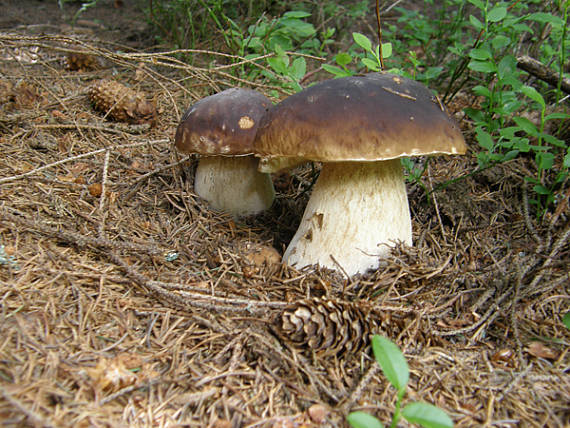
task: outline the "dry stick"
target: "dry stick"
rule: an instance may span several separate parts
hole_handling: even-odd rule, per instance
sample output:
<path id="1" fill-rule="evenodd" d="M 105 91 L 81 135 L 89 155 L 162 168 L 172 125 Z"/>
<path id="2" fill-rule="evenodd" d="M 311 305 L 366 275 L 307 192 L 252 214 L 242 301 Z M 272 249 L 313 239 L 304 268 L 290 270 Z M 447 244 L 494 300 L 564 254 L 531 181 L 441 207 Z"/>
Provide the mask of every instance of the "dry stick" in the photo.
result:
<path id="1" fill-rule="evenodd" d="M 550 253 L 546 259 L 541 267 L 540 273 L 535 276 L 529 285 L 526 289 L 532 293 L 537 284 L 541 281 L 547 269 L 555 258 L 566 243 L 570 237 L 570 223 L 564 231 L 560 237 L 556 240 Z"/>
<path id="2" fill-rule="evenodd" d="M 510 392 L 528 373 L 528 372 L 532 369 L 533 365 L 532 361 L 529 365 L 524 368 L 524 370 L 519 373 L 499 395 L 496 400 L 496 401 L 500 403 Z"/>
<path id="3" fill-rule="evenodd" d="M 298 353 L 296 349 L 287 346 L 293 356 L 293 358 L 273 343 L 270 343 L 267 337 L 256 332 L 252 332 L 252 336 L 254 336 L 261 342 L 278 355 L 284 360 L 304 371 L 311 385 L 315 386 L 336 402 L 339 402 L 339 397 L 335 394 L 325 385 L 323 383 L 318 376 L 312 369 L 312 365 L 302 355 Z M 302 363 L 298 365 L 297 359 Z"/>
<path id="4" fill-rule="evenodd" d="M 513 334 L 516 342 L 517 348 L 516 350 L 520 366 L 525 368 L 526 362 L 524 359 L 522 353 L 523 347 L 522 342 L 520 338 L 520 332 L 518 327 L 518 323 L 516 319 L 516 310 L 520 295 L 521 286 L 524 274 L 523 270 L 519 270 L 519 274 L 517 275 L 514 293 L 513 297 L 510 304 L 510 316 L 511 326 L 513 330 Z"/>
<path id="5" fill-rule="evenodd" d="M 205 294 L 201 292 L 191 292 L 182 289 L 183 285 L 179 284 L 175 284 L 149 280 L 140 274 L 140 277 L 145 279 L 148 285 L 153 288 L 159 288 L 166 291 L 169 290 L 177 290 L 179 293 L 172 293 L 177 296 L 189 299 L 204 299 L 231 305 L 240 305 L 245 307 L 241 309 L 251 313 L 256 311 L 260 313 L 261 309 L 252 309 L 255 308 L 271 308 L 275 309 L 280 308 L 284 308 L 289 304 L 286 302 L 276 301 L 260 301 L 238 298 L 231 298 L 215 296 L 209 294 Z"/>
<path id="6" fill-rule="evenodd" d="M 155 384 L 164 382 L 164 377 L 160 376 L 149 381 L 141 385 L 134 385 L 128 386 L 102 399 L 99 403 L 100 407 L 124 395 L 136 390 L 140 389 L 144 389 L 149 387 Z"/>
<path id="7" fill-rule="evenodd" d="M 7 35 L 0 35 L 0 41 L 12 41 L 17 46 L 24 44 L 66 53 L 77 52 L 77 48 L 67 48 L 41 43 L 43 41 L 55 41 L 83 47 L 87 50 L 81 53 L 98 55 L 120 65 L 128 67 L 133 67 L 132 61 L 146 62 L 153 65 L 183 70 L 192 73 L 202 80 L 208 82 L 214 89 L 219 90 L 218 84 L 209 76 L 213 73 L 219 74 L 232 81 L 234 80 L 252 86 L 274 89 L 288 95 L 281 87 L 243 80 L 233 75 L 221 72 L 226 66 L 210 68 L 200 68 L 189 65 L 169 55 L 173 56 L 179 53 L 187 53 L 213 55 L 234 59 L 244 62 L 249 62 L 260 69 L 264 69 L 263 65 L 256 63 L 254 58 L 249 60 L 243 57 L 205 50 L 187 49 L 181 49 L 158 53 L 117 53 L 101 47 L 94 47 L 80 40 L 67 37 L 50 36 L 32 37 L 11 37 Z M 173 80 L 161 76 L 178 86 L 186 92 L 191 92 Z M 292 53 L 290 54 L 316 59 L 322 61 L 324 59 L 302 54 Z M 191 94 L 195 99 L 200 98 L 195 94 Z"/>
<path id="8" fill-rule="evenodd" d="M 379 43 L 379 52 L 381 67 L 381 71 L 383 71 L 385 67 L 384 66 L 382 50 L 382 33 L 381 28 L 380 13 L 380 9 L 379 0 L 376 0 L 376 12 L 377 24 L 377 28 Z"/>
<path id="9" fill-rule="evenodd" d="M 186 155 L 175 162 L 155 168 L 155 169 L 138 177 L 130 186 L 131 190 L 121 199 L 123 203 L 131 199 L 134 194 L 139 190 L 140 183 L 148 178 L 161 172 L 179 165 L 187 161 L 191 158 L 191 155 Z"/>
<path id="10" fill-rule="evenodd" d="M 151 245 L 143 245 L 130 242 L 116 241 L 112 241 L 107 239 L 95 238 L 81 234 L 77 232 L 66 230 L 61 230 L 36 221 L 27 220 L 23 215 L 15 215 L 7 212 L 5 208 L 0 210 L 0 224 L 3 218 L 8 221 L 31 229 L 46 236 L 53 237 L 72 244 L 83 247 L 90 245 L 96 248 L 100 248 L 121 249 L 151 255 L 161 254 L 167 250 Z"/>
<path id="11" fill-rule="evenodd" d="M 148 131 L 151 126 L 147 124 L 141 125 L 131 125 L 122 127 L 118 124 L 114 125 L 120 129 L 111 128 L 113 127 L 85 124 L 39 124 L 34 126 L 34 128 L 39 129 L 84 129 L 105 132 L 116 134 L 130 133 L 131 134 L 140 134 Z"/>
<path id="12" fill-rule="evenodd" d="M 0 178 L 0 184 L 13 181 L 36 174 L 47 169 L 55 167 L 69 162 L 96 155 L 107 151 L 108 150 L 113 150 L 135 147 L 149 144 L 154 145 L 169 142 L 168 138 L 163 140 L 147 141 L 127 144 L 109 147 L 74 156 L 63 159 L 34 169 L 27 172 L 8 177 Z"/>
<path id="13" fill-rule="evenodd" d="M 478 321 L 470 326 L 448 331 L 434 331 L 433 334 L 437 336 L 450 336 L 470 332 L 476 329 L 485 323 L 489 319 L 494 319 L 493 315 L 493 311 L 495 311 L 505 299 L 510 294 L 511 290 L 507 290 L 507 291 L 497 298 L 493 304 L 489 308 Z"/>
<path id="14" fill-rule="evenodd" d="M 36 413 L 31 409 L 27 407 L 19 400 L 7 391 L 4 387 L 0 386 L 0 393 L 4 398 L 8 402 L 23 413 L 29 421 L 33 422 L 34 426 L 37 426 L 45 428 L 51 428 L 56 427 L 51 422 L 47 421 L 41 416 Z"/>
<path id="15" fill-rule="evenodd" d="M 375 362 L 373 362 L 371 366 L 366 373 L 362 378 L 355 389 L 350 395 L 347 400 L 342 405 L 340 409 L 343 414 L 346 414 L 354 405 L 360 398 L 368 385 L 372 380 L 375 375 L 380 371 L 380 365 Z"/>
<path id="16" fill-rule="evenodd" d="M 539 79 L 544 81 L 557 88 L 559 83 L 562 90 L 570 95 L 570 78 L 564 77 L 561 78 L 560 74 L 554 71 L 540 62 L 528 56 L 522 56 L 517 58 L 517 67 L 533 75 Z"/>
<path id="17" fill-rule="evenodd" d="M 103 254 L 121 268 L 130 279 L 138 285 L 150 291 L 159 297 L 175 305 L 178 309 L 191 311 L 195 307 L 210 310 L 236 312 L 245 312 L 255 315 L 266 315 L 267 308 L 276 307 L 282 307 L 286 306 L 286 302 L 262 302 L 236 298 L 227 298 L 215 296 L 208 294 L 184 292 L 175 293 L 158 285 L 157 281 L 152 281 L 136 271 L 114 252 L 109 250 L 104 251 L 100 249 Z"/>
<path id="18" fill-rule="evenodd" d="M 437 200 L 433 191 L 433 186 L 430 168 L 429 163 L 428 166 L 428 178 L 432 192 L 430 192 L 432 196 L 436 213 L 443 238 L 446 240 L 446 236 L 439 210 Z"/>
<path id="19" fill-rule="evenodd" d="M 523 202 L 522 204 L 523 216 L 526 226 L 535 242 L 540 244 L 541 240 L 534 227 L 530 219 L 529 213 L 528 190 L 526 182 L 523 183 L 522 196 Z"/>
<path id="20" fill-rule="evenodd" d="M 404 0 L 398 0 L 386 8 L 381 12 L 386 13 L 388 12 L 395 7 Z"/>
<path id="21" fill-rule="evenodd" d="M 105 229 L 106 212 L 104 211 L 106 199 L 106 191 L 108 175 L 108 168 L 110 156 L 110 150 L 107 150 L 105 153 L 101 183 L 101 192 L 98 210 L 99 211 L 100 221 L 98 229 L 98 235 L 100 239 L 105 239 L 105 234 L 104 227 Z"/>

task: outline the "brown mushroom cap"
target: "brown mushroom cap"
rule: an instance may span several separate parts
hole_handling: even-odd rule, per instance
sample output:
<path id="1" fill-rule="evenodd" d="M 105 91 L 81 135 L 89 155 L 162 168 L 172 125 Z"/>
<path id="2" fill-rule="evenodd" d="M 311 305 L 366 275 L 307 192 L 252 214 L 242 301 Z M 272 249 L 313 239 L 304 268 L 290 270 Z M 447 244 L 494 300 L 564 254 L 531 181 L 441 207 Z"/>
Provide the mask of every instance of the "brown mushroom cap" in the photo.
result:
<path id="1" fill-rule="evenodd" d="M 268 98 L 254 90 L 239 88 L 232 88 L 205 98 L 197 102 L 186 111 L 176 132 L 175 139 L 175 145 L 178 150 L 185 153 L 194 153 L 207 155 L 226 156 L 246 155 L 253 153 L 253 141 L 261 118 L 272 104 Z"/>
<path id="2" fill-rule="evenodd" d="M 433 93 L 420 83 L 397 75 L 378 73 L 328 80 L 310 87 L 287 98 L 272 108 L 263 118 L 257 133 L 255 148 L 257 154 L 268 158 L 277 157 L 283 158 L 290 157 L 324 162 L 339 161 L 377 161 L 409 156 L 435 154 L 463 154 L 466 150 L 465 142 L 457 125 L 447 114 Z"/>

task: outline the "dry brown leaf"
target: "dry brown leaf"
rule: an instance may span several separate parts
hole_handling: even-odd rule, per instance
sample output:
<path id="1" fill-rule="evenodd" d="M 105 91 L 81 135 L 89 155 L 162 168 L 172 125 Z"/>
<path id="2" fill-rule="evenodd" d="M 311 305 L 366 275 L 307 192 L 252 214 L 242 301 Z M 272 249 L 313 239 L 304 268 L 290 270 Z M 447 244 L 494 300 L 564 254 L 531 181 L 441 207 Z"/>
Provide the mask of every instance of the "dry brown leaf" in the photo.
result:
<path id="1" fill-rule="evenodd" d="M 549 348 L 541 342 L 536 341 L 531 343 L 526 347 L 526 351 L 531 355 L 538 358 L 542 358 L 547 359 L 554 360 L 558 358 L 559 354 L 560 353 L 556 352 Z"/>

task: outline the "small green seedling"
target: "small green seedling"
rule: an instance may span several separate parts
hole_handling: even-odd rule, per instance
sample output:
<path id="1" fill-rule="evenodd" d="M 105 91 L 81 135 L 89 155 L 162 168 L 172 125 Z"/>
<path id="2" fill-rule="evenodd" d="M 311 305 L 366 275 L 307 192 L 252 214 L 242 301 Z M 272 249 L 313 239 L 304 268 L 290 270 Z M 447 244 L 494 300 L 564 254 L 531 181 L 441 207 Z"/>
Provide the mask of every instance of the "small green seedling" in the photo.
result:
<path id="1" fill-rule="evenodd" d="M 570 311 L 564 315 L 562 320 L 564 325 L 570 330 Z"/>
<path id="2" fill-rule="evenodd" d="M 414 423 L 426 428 L 446 428 L 453 427 L 453 422 L 447 414 L 442 410 L 428 403 L 416 402 L 409 403 L 401 411 L 401 402 L 405 394 L 408 381 L 409 381 L 409 368 L 404 356 L 398 347 L 393 342 L 386 338 L 375 334 L 372 340 L 372 347 L 375 358 L 389 382 L 397 389 L 397 400 L 395 410 L 390 427 L 395 428 L 402 417 L 410 423 Z M 354 428 L 383 428 L 382 423 L 376 418 L 364 412 L 358 411 L 349 414 L 347 418 L 350 425 Z"/>
<path id="3" fill-rule="evenodd" d="M 369 71 L 382 71 L 382 61 L 380 56 L 381 54 L 383 59 L 388 58 L 392 55 L 392 43 L 382 43 L 382 52 L 380 52 L 380 45 L 373 46 L 372 41 L 366 36 L 360 33 L 355 32 L 352 34 L 355 44 L 364 50 L 364 53 L 354 53 L 359 58 L 362 65 Z M 339 78 L 356 74 L 347 68 L 347 66 L 353 59 L 351 55 L 347 53 L 340 53 L 335 56 L 335 61 L 340 67 L 324 64 L 323 69 Z"/>

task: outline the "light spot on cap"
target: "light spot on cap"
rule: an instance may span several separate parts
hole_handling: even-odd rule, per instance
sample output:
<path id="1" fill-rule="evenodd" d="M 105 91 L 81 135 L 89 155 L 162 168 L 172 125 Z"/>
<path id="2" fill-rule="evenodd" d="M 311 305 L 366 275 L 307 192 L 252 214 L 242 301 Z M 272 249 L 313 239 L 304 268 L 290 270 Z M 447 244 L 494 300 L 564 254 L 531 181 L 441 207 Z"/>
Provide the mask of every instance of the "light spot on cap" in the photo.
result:
<path id="1" fill-rule="evenodd" d="M 238 124 L 241 129 L 248 129 L 252 128 L 255 124 L 255 121 L 251 118 L 248 116 L 243 116 L 239 119 Z"/>
<path id="2" fill-rule="evenodd" d="M 402 83 L 402 79 L 398 76 L 394 76 L 393 79 L 394 82 L 398 84 L 401 84 Z"/>

